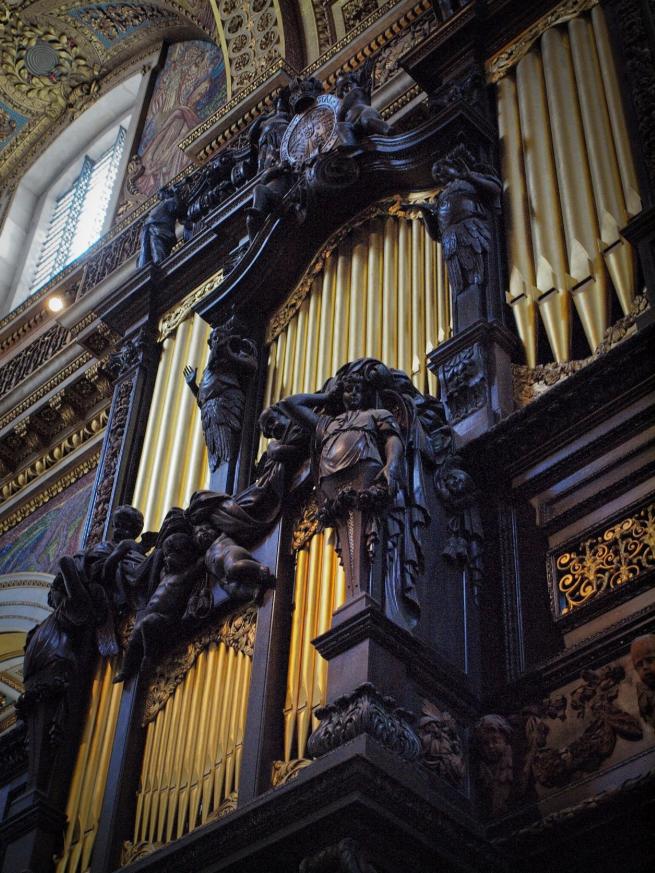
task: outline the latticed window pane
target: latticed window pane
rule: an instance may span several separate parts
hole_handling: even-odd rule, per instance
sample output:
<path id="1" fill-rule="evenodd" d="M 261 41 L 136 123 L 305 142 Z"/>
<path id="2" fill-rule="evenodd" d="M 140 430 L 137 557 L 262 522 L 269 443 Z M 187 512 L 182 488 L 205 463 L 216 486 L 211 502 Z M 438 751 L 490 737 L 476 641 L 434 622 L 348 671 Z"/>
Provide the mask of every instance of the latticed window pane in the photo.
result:
<path id="1" fill-rule="evenodd" d="M 125 143 L 126 133 L 124 128 L 120 127 L 114 144 L 95 161 L 86 155 L 79 175 L 69 190 L 57 199 L 37 264 L 31 289 L 35 291 L 93 244 L 100 236 Z"/>

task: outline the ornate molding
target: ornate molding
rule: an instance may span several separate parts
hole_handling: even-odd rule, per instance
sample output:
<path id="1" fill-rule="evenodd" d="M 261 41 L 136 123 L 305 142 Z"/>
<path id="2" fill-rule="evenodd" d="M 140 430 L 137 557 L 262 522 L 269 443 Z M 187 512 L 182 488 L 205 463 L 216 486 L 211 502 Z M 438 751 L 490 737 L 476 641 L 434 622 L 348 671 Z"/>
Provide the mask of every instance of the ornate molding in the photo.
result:
<path id="1" fill-rule="evenodd" d="M 108 408 L 103 410 L 89 421 L 68 436 L 9 480 L 4 483 L 0 491 L 0 505 L 18 493 L 40 477 L 70 454 L 78 449 L 88 441 L 98 435 L 107 424 L 108 416 Z"/>
<path id="2" fill-rule="evenodd" d="M 139 842 L 133 842 L 128 840 L 123 843 L 121 851 L 120 866 L 124 867 L 138 860 L 146 857 L 164 846 L 165 843 L 156 841 L 152 842 L 145 841 Z"/>
<path id="3" fill-rule="evenodd" d="M 205 629 L 192 641 L 179 645 L 165 657 L 152 676 L 146 694 L 143 717 L 143 725 L 154 719 L 194 664 L 199 654 L 213 642 L 221 642 L 252 658 L 256 630 L 257 610 L 251 606 L 244 611 L 231 616 L 220 624 Z"/>
<path id="4" fill-rule="evenodd" d="M 371 683 L 364 683 L 350 693 L 338 698 L 332 703 L 317 709 L 315 714 L 321 723 L 309 738 L 307 745 L 308 754 L 313 758 L 326 754 L 362 734 L 367 734 L 388 749 L 408 761 L 415 761 L 421 756 L 421 744 L 413 728 L 414 715 L 403 709 L 396 707 L 394 699 L 380 694 Z"/>
<path id="5" fill-rule="evenodd" d="M 528 52 L 537 39 L 547 30 L 552 27 L 566 22 L 591 9 L 598 4 L 599 0 L 564 0 L 555 9 L 543 16 L 529 28 L 519 35 L 514 42 L 499 51 L 486 61 L 485 68 L 488 83 L 494 84 L 506 75 Z"/>
<path id="6" fill-rule="evenodd" d="M 84 353 L 58 372 L 56 376 L 54 376 L 3 416 L 0 420 L 0 430 L 5 428 L 12 421 L 32 406 L 70 376 L 92 360 L 92 356 L 88 353 Z"/>
<path id="7" fill-rule="evenodd" d="M 96 467 L 100 458 L 100 450 L 93 453 L 87 458 L 55 482 L 0 521 L 0 536 L 27 518 L 31 514 Z"/>
<path id="8" fill-rule="evenodd" d="M 28 346 L 20 351 L 6 364 L 0 370 L 0 395 L 4 396 L 22 381 L 33 373 L 66 345 L 70 337 L 70 332 L 56 322 Z"/>
<path id="9" fill-rule="evenodd" d="M 158 326 L 157 342 L 161 342 L 174 332 L 183 321 L 192 314 L 194 306 L 201 300 L 220 286 L 224 278 L 224 269 L 221 268 L 182 299 L 178 305 L 164 314 L 160 320 Z"/>

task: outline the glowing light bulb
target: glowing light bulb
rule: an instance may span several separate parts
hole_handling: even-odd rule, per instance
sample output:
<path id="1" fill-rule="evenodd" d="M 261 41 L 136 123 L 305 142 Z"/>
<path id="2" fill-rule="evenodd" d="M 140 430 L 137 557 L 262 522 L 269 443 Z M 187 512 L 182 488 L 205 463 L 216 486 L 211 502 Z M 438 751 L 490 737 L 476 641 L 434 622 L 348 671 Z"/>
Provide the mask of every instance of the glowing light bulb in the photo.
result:
<path id="1" fill-rule="evenodd" d="M 49 298 L 47 305 L 51 312 L 56 313 L 61 311 L 64 307 L 64 303 L 61 297 L 57 296 L 52 296 L 54 297 Z"/>

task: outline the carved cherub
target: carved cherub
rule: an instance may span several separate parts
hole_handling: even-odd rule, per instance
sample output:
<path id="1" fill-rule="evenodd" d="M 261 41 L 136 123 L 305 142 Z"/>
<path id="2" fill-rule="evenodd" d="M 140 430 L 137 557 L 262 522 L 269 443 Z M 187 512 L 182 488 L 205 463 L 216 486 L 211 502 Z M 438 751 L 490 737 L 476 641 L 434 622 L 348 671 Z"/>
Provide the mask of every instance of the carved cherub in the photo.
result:
<path id="1" fill-rule="evenodd" d="M 252 206 L 246 210 L 246 221 L 250 243 L 262 227 L 267 217 L 282 209 L 286 196 L 291 189 L 297 177 L 290 163 L 286 161 L 279 161 L 270 165 L 262 174 L 254 190 Z"/>
<path id="2" fill-rule="evenodd" d="M 473 286 L 482 288 L 485 280 L 485 257 L 491 246 L 491 232 L 490 211 L 500 209 L 501 181 L 493 174 L 472 169 L 470 165 L 472 158 L 465 150 L 456 149 L 452 154 L 436 162 L 432 168 L 433 179 L 441 188 L 435 203 L 411 204 L 422 212 L 428 233 L 433 239 L 441 242 L 452 292 L 456 295 Z"/>
<path id="3" fill-rule="evenodd" d="M 650 633 L 634 638 L 630 648 L 630 654 L 633 666 L 640 680 L 637 686 L 637 700 L 641 717 L 646 723 L 655 729 L 655 634 Z"/>
<path id="4" fill-rule="evenodd" d="M 508 721 L 500 715 L 491 714 L 483 717 L 476 723 L 474 730 L 474 741 L 479 757 L 479 772 L 482 783 L 487 792 L 492 815 L 497 816 L 507 811 L 512 792 L 514 779 L 513 766 L 512 729 Z"/>
<path id="5" fill-rule="evenodd" d="M 155 589 L 150 596 L 145 607 L 137 616 L 136 622 L 127 644 L 120 672 L 113 678 L 115 683 L 122 682 L 134 675 L 141 668 L 147 668 L 161 649 L 164 642 L 184 613 L 199 573 L 203 568 L 203 557 L 199 554 L 191 532 L 182 518 L 180 510 L 173 510 L 168 516 L 162 528 L 164 535 L 160 534 L 161 570 Z"/>
<path id="6" fill-rule="evenodd" d="M 335 93 L 342 101 L 337 121 L 350 127 L 356 138 L 360 138 L 376 134 L 385 135 L 389 133 L 391 129 L 390 125 L 382 119 L 378 111 L 371 106 L 372 72 L 372 62 L 368 61 L 355 72 L 343 72 L 339 74 L 335 88 Z"/>
<path id="7" fill-rule="evenodd" d="M 246 328 L 233 315 L 226 323 L 213 329 L 208 340 L 210 355 L 199 386 L 196 381 L 197 369 L 187 365 L 184 369 L 185 381 L 193 393 L 200 408 L 202 427 L 208 451 L 210 469 L 214 472 L 221 462 L 227 461 L 232 456 L 241 427 L 245 402 L 245 388 L 247 381 L 257 368 L 258 358 L 257 348 L 253 342 L 243 336 Z"/>

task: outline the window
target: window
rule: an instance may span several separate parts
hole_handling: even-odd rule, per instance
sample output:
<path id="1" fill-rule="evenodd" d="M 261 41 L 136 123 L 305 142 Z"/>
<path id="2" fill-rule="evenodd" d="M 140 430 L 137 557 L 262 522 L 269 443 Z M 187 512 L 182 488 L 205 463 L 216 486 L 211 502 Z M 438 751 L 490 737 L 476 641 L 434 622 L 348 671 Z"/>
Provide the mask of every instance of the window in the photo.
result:
<path id="1" fill-rule="evenodd" d="M 56 199 L 44 241 L 39 255 L 31 285 L 30 292 L 36 291 L 63 268 L 81 254 L 100 237 L 112 190 L 116 179 L 119 163 L 125 145 L 126 133 L 124 126 L 120 126 L 113 144 L 95 160 L 86 155 L 79 174 L 70 187 Z"/>

